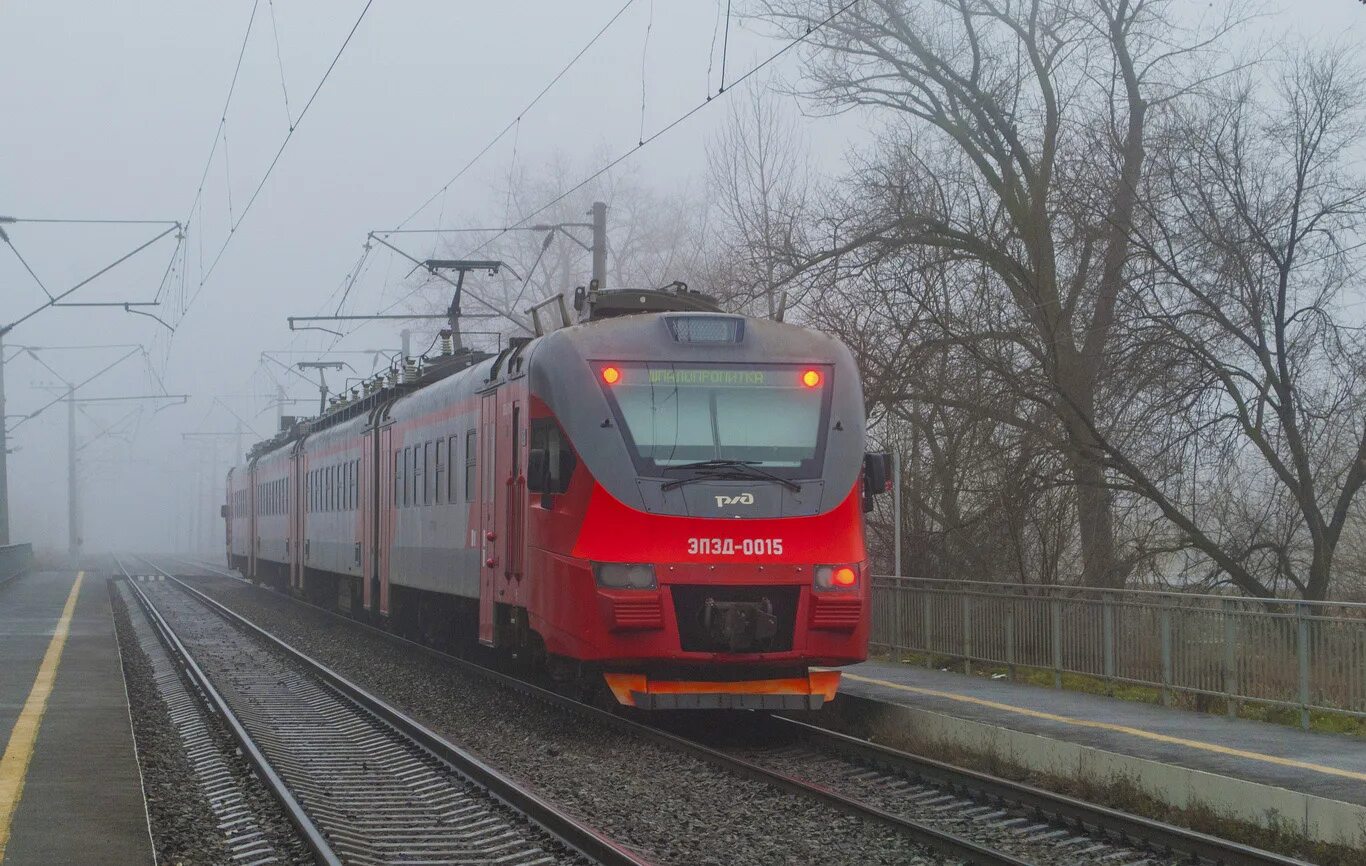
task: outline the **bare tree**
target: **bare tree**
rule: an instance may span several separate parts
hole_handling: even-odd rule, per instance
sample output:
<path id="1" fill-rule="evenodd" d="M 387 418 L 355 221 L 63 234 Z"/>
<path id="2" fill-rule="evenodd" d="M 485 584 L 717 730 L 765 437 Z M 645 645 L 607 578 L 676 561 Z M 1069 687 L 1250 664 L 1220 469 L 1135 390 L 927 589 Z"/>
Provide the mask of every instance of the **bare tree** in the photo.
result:
<path id="1" fill-rule="evenodd" d="M 1202 557 L 1246 593 L 1268 596 L 1287 588 L 1309 599 L 1324 599 L 1330 591 L 1335 554 L 1366 476 L 1366 335 L 1351 307 L 1363 298 L 1361 247 L 1366 246 L 1366 179 L 1354 150 L 1366 129 L 1359 103 L 1364 77 L 1342 49 L 1293 57 L 1269 80 L 1243 78 L 1212 97 L 1188 104 L 1156 159 L 1161 164 L 1146 192 L 1149 212 L 1133 233 L 1148 266 L 1132 321 L 1134 356 L 1148 355 L 1165 371 L 1163 412 L 1147 414 L 1163 423 L 1149 429 L 1156 450 L 1146 455 L 1105 442 L 1106 460 L 1129 488 L 1156 503 Z"/>
<path id="2" fill-rule="evenodd" d="M 835 112 L 860 108 L 885 118 L 884 142 L 855 172 L 864 194 L 830 226 L 834 241 L 797 257 L 808 268 L 900 255 L 907 247 L 926 247 L 968 270 L 986 293 L 966 300 L 991 314 L 985 323 L 957 314 L 939 321 L 989 375 L 1013 378 L 1015 390 L 1052 414 L 1075 495 L 1083 581 L 1094 586 L 1122 586 L 1133 562 L 1116 548 L 1116 510 L 1100 432 L 1108 427 L 1112 343 L 1132 249 L 1130 238 L 1140 182 L 1144 178 L 1151 113 L 1191 84 L 1173 87 L 1173 68 L 1228 28 L 1218 21 L 1211 36 L 1171 40 L 1180 31 L 1163 16 L 1168 4 L 1152 0 L 868 0 L 833 15 L 840 5 L 826 0 L 762 0 L 762 14 L 794 35 L 810 31 L 809 99 Z M 1036 427 L 1029 417 L 1012 417 L 1022 431 Z"/>
<path id="3" fill-rule="evenodd" d="M 737 309 L 779 319 L 785 310 L 784 278 L 789 276 L 791 259 L 787 252 L 800 244 L 795 236 L 804 227 L 810 179 L 809 156 L 796 118 L 783 111 L 784 100 L 765 84 L 747 85 L 744 101 L 733 100 L 725 128 L 707 146 L 709 190 L 717 221 L 713 231 L 713 286 Z"/>

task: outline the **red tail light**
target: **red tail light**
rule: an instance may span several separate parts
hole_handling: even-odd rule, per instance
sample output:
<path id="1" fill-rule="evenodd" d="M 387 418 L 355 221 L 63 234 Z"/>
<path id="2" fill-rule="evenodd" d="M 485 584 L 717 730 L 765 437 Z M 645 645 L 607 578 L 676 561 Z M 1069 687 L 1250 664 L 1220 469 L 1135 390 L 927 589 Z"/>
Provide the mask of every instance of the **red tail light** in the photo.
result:
<path id="1" fill-rule="evenodd" d="M 801 376 L 801 381 L 804 386 L 808 388 L 816 388 L 821 384 L 823 377 L 820 371 L 815 369 L 806 369 Z"/>
<path id="2" fill-rule="evenodd" d="M 604 382 L 609 385 L 614 385 L 621 379 L 621 373 L 619 369 L 613 366 L 606 366 L 601 371 L 601 376 Z"/>

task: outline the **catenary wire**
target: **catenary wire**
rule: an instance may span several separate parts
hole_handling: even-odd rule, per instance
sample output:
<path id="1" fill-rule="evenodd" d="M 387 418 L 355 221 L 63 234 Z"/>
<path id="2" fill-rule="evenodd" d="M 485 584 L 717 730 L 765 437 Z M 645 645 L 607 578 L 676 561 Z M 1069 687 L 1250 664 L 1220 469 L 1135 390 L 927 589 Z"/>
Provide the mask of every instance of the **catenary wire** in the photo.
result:
<path id="1" fill-rule="evenodd" d="M 222 245 L 201 277 L 199 285 L 186 303 L 182 318 L 189 310 L 200 295 L 247 215 L 278 164 L 289 144 L 323 87 L 329 79 L 336 66 L 373 4 L 374 0 L 368 0 L 365 4 L 314 90 L 296 118 L 258 184 L 238 215 Z"/>
<path id="2" fill-rule="evenodd" d="M 400 229 L 423 211 L 457 181 L 510 131 L 514 128 L 520 119 L 538 103 L 593 46 L 636 0 L 627 0 L 620 8 L 542 89 L 479 151 L 449 180 L 398 225 Z"/>

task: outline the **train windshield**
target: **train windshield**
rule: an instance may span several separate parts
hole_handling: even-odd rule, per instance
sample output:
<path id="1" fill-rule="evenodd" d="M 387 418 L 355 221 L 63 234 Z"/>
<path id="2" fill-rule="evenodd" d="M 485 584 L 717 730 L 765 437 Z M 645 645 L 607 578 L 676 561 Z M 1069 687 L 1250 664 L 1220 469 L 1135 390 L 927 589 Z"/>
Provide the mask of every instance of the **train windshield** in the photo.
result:
<path id="1" fill-rule="evenodd" d="M 671 467 L 706 461 L 743 461 L 786 477 L 811 477 L 819 472 L 828 402 L 830 369 L 826 366 L 730 365 L 687 365 L 669 363 L 603 364 L 598 373 L 616 412 L 640 472 L 649 476 Z"/>

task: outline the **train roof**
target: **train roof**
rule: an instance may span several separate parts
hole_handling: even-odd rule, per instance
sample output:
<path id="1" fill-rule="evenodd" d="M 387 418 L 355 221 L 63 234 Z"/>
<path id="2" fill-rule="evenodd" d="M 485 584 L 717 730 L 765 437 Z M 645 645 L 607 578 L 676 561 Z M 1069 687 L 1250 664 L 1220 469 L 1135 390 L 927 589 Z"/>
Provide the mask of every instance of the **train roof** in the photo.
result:
<path id="1" fill-rule="evenodd" d="M 253 445 L 246 455 L 248 466 L 277 451 L 291 449 L 310 435 L 338 427 L 357 417 L 366 417 L 440 381 L 483 364 L 490 370 L 486 382 L 507 374 L 514 365 L 520 366 L 532 343 L 569 341 L 583 349 L 588 342 L 608 344 L 594 348 L 647 352 L 660 346 L 660 328 L 667 327 L 673 343 L 707 343 L 707 336 L 695 327 L 685 333 L 667 320 L 675 318 L 721 320 L 740 323 L 728 332 L 723 328 L 710 328 L 712 340 L 729 332 L 737 343 L 749 329 L 755 350 L 778 360 L 800 357 L 816 344 L 836 339 L 799 326 L 720 311 L 715 298 L 677 282 L 664 288 L 599 290 L 595 287 L 576 289 L 572 302 L 579 321 L 570 323 L 561 294 L 532 308 L 537 337 L 514 337 L 499 354 L 468 350 L 404 360 L 403 365 L 380 373 L 341 396 L 320 416 L 295 420 L 271 438 Z M 558 303 L 562 320 L 546 328 L 535 311 Z M 802 333 L 810 335 L 813 341 L 793 338 Z M 683 314 L 668 317 L 648 314 Z"/>

